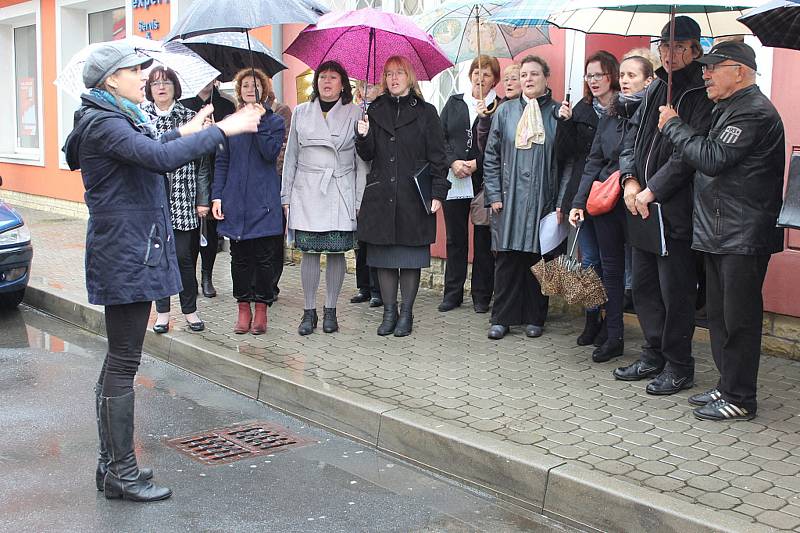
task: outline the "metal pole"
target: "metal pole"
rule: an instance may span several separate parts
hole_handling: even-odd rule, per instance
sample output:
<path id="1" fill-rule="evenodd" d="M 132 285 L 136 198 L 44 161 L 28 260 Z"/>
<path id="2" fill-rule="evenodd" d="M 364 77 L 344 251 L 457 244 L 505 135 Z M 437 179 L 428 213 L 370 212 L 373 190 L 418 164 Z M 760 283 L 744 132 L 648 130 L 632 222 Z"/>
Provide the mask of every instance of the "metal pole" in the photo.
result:
<path id="1" fill-rule="evenodd" d="M 675 7 L 673 4 L 670 8 L 670 32 L 669 55 L 669 59 L 670 67 L 668 71 L 668 77 L 667 98 L 666 105 L 671 107 L 672 95 L 672 87 L 674 63 L 673 62 L 674 43 L 675 33 Z"/>

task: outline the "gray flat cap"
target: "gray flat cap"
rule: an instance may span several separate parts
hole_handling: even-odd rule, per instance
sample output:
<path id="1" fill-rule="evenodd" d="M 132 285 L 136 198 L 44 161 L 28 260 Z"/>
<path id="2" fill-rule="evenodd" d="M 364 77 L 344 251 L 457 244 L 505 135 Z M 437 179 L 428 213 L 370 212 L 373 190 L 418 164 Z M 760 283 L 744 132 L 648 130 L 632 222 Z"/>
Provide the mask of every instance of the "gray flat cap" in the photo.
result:
<path id="1" fill-rule="evenodd" d="M 99 46 L 91 52 L 85 62 L 82 75 L 84 84 L 89 89 L 96 87 L 109 76 L 120 69 L 134 67 L 140 65 L 144 68 L 149 67 L 154 61 L 150 58 L 139 54 L 131 44 L 121 42 L 109 42 Z"/>

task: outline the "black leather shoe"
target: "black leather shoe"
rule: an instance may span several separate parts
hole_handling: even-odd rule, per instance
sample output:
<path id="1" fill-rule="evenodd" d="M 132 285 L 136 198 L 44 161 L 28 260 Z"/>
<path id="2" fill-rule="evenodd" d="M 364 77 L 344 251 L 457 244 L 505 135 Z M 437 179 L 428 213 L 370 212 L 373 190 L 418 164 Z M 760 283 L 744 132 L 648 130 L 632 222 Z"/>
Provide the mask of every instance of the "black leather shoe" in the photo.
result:
<path id="1" fill-rule="evenodd" d="M 379 307 L 383 306 L 383 302 L 381 298 L 377 297 L 372 297 L 371 299 L 370 297 L 369 307 L 372 308 Z"/>
<path id="2" fill-rule="evenodd" d="M 164 334 L 168 332 L 169 332 L 169 323 L 165 324 L 154 324 L 152 330 L 157 334 Z"/>
<path id="3" fill-rule="evenodd" d="M 452 310 L 458 307 L 460 307 L 462 302 L 451 302 L 445 300 L 437 307 L 438 311 L 443 312 L 447 312 Z"/>
<path id="4" fill-rule="evenodd" d="M 693 412 L 696 418 L 704 420 L 720 421 L 752 420 L 756 415 L 755 410 L 751 411 L 743 407 L 735 405 L 721 398 L 704 406 L 696 408 Z"/>
<path id="5" fill-rule="evenodd" d="M 350 303 L 362 303 L 366 302 L 370 300 L 370 291 L 363 289 L 359 289 L 359 292 L 350 299 Z"/>
<path id="6" fill-rule="evenodd" d="M 592 354 L 592 360 L 595 362 L 606 362 L 612 359 L 623 355 L 624 347 L 624 343 L 623 339 L 607 339 L 601 346 L 596 348 Z"/>
<path id="7" fill-rule="evenodd" d="M 475 302 L 474 301 L 473 306 L 475 313 L 482 314 L 486 313 L 489 311 L 489 307 L 490 307 L 488 303 Z"/>
<path id="8" fill-rule="evenodd" d="M 536 338 L 542 336 L 543 332 L 543 327 L 535 325 L 526 325 L 525 329 L 525 333 L 527 337 L 532 338 Z"/>
<path id="9" fill-rule="evenodd" d="M 304 309 L 304 313 L 300 324 L 298 328 L 298 335 L 305 336 L 311 334 L 317 326 L 318 322 L 318 317 L 316 309 Z"/>
<path id="10" fill-rule="evenodd" d="M 205 327 L 203 320 L 196 322 L 187 322 L 189 329 L 194 332 L 199 332 L 204 331 Z"/>
<path id="11" fill-rule="evenodd" d="M 498 340 L 502 339 L 510 331 L 510 327 L 502 325 L 492 325 L 489 330 L 488 335 L 488 339 Z"/>
<path id="12" fill-rule="evenodd" d="M 694 386 L 693 376 L 678 376 L 673 372 L 666 370 L 660 374 L 651 382 L 646 386 L 646 393 L 653 395 L 671 395 L 680 392 L 681 390 L 688 389 Z"/>
<path id="13" fill-rule="evenodd" d="M 201 271 L 201 289 L 203 296 L 208 298 L 212 298 L 217 296 L 217 292 L 213 284 L 212 280 L 212 276 L 211 272 L 205 271 Z"/>
<path id="14" fill-rule="evenodd" d="M 408 336 L 412 332 L 413 324 L 413 309 L 406 309 L 405 306 L 401 306 L 399 317 L 393 332 L 395 337 L 401 337 Z"/>
<path id="15" fill-rule="evenodd" d="M 721 394 L 718 389 L 714 388 L 705 392 L 693 395 L 688 398 L 688 403 L 695 406 L 701 407 L 706 405 L 714 401 L 721 399 Z"/>
<path id="16" fill-rule="evenodd" d="M 377 334 L 380 336 L 386 336 L 392 334 L 396 327 L 398 320 L 398 307 L 396 303 L 394 304 L 388 304 L 384 306 L 382 321 L 377 330 Z"/>
<path id="17" fill-rule="evenodd" d="M 637 361 L 625 367 L 618 367 L 613 373 L 614 377 L 619 380 L 626 381 L 637 381 L 645 379 L 653 378 L 660 374 L 662 370 L 662 368 L 645 363 L 638 359 Z"/>
<path id="18" fill-rule="evenodd" d="M 323 307 L 323 331 L 326 333 L 332 333 L 338 331 L 339 328 L 336 313 L 336 308 L 331 308 Z"/>

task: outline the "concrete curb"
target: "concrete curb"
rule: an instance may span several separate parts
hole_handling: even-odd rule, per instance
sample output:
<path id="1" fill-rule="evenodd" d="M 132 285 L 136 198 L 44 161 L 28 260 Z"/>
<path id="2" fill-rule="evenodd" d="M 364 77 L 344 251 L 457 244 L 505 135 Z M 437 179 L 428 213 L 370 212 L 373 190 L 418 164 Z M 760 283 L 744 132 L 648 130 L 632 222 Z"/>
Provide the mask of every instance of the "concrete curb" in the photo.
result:
<path id="1" fill-rule="evenodd" d="M 626 532 L 758 532 L 770 529 L 642 487 L 636 486 L 598 472 L 571 465 L 556 457 L 535 452 L 522 445 L 498 440 L 376 400 L 351 393 L 289 369 L 274 369 L 228 348 L 198 338 L 182 331 L 160 336 L 148 330 L 144 348 L 147 353 L 249 397 L 403 459 L 490 492 L 509 502 L 585 529 Z M 52 292 L 35 284 L 26 291 L 25 302 L 31 306 L 96 334 L 105 335 L 105 327 L 102 309 Z"/>

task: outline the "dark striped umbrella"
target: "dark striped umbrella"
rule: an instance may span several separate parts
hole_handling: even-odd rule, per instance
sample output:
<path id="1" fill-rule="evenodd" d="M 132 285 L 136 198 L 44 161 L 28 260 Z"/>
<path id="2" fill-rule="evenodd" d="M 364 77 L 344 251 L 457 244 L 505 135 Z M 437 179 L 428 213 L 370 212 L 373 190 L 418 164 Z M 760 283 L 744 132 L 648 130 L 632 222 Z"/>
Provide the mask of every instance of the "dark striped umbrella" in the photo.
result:
<path id="1" fill-rule="evenodd" d="M 749 11 L 738 20 L 752 30 L 753 34 L 757 36 L 765 46 L 785 48 L 800 50 L 800 0 L 774 0 Z"/>

